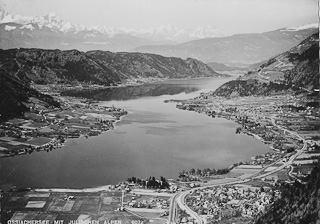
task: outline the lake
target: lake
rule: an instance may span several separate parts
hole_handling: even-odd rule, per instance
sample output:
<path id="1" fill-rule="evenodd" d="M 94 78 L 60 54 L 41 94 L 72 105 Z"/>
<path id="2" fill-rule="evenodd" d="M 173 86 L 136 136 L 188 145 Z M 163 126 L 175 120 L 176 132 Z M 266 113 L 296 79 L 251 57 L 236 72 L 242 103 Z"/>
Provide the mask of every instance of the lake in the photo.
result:
<path id="1" fill-rule="evenodd" d="M 237 123 L 219 118 L 213 118 L 193 112 L 176 109 L 175 103 L 164 103 L 165 100 L 176 99 L 186 99 L 198 96 L 200 92 L 207 92 L 215 89 L 225 82 L 231 79 L 195 79 L 191 80 L 171 80 L 143 86 L 116 88 L 109 90 L 77 93 L 101 100 L 110 100 L 100 103 L 106 105 L 124 108 L 130 113 L 117 122 L 115 130 L 107 132 L 95 137 L 74 139 L 68 139 L 65 147 L 57 149 L 51 152 L 41 152 L 1 159 L 0 164 L 0 185 L 27 187 L 63 187 L 75 188 L 92 187 L 110 184 L 114 184 L 133 176 L 140 178 L 145 178 L 150 176 L 172 178 L 177 178 L 180 172 L 194 168 L 225 168 L 234 163 L 248 160 L 253 156 L 270 151 L 269 147 L 252 137 L 242 134 L 235 134 Z"/>

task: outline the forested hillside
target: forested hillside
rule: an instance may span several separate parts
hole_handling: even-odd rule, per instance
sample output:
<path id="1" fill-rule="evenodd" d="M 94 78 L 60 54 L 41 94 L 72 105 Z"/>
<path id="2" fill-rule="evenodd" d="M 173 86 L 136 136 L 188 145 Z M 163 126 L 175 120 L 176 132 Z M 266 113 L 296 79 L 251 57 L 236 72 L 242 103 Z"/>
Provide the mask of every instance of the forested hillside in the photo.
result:
<path id="1" fill-rule="evenodd" d="M 83 52 L 76 50 L 63 51 L 59 50 L 27 49 L 12 49 L 8 50 L 0 50 L 0 67 L 15 78 L 28 83 L 33 82 L 39 84 L 54 84 L 58 83 L 69 84 L 73 82 L 88 83 L 106 85 L 116 85 L 126 80 L 146 78 L 174 78 L 201 77 L 203 76 L 210 77 L 221 76 L 207 65 L 195 59 L 189 59 L 183 60 L 179 58 L 170 58 L 152 54 L 132 53 L 117 53 L 98 51 Z"/>
<path id="2" fill-rule="evenodd" d="M 281 198 L 275 201 L 274 203 L 265 214 L 258 218 L 255 223 L 258 224 L 319 224 L 320 222 L 320 160 L 317 164 L 313 169 L 309 177 L 307 178 L 306 183 L 302 183 L 296 182 L 293 184 L 283 184 L 280 188 L 281 192 Z"/>
<path id="3" fill-rule="evenodd" d="M 13 77 L 4 70 L 0 69 L 0 112 L 0 120 L 5 120 L 9 118 L 22 116 L 25 112 L 30 109 L 25 105 L 29 104 L 31 107 L 35 101 L 40 102 L 47 107 L 59 107 L 59 103 L 57 102 L 50 96 L 42 94 L 32 88 L 26 83 L 21 82 L 20 80 Z M 32 100 L 29 99 L 32 98 Z"/>

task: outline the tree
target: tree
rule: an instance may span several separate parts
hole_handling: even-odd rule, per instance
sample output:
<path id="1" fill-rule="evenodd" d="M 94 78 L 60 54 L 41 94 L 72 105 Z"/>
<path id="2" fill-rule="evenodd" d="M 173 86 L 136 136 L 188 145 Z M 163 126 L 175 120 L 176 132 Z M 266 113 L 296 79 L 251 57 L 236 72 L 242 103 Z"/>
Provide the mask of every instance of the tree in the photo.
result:
<path id="1" fill-rule="evenodd" d="M 160 187 L 161 189 L 168 188 L 169 188 L 169 184 L 165 178 L 161 176 L 160 179 L 161 183 L 160 181 Z"/>
<path id="2" fill-rule="evenodd" d="M 202 175 L 206 175 L 210 176 L 212 173 L 211 169 L 209 168 L 205 168 L 204 170 L 203 168 Z"/>

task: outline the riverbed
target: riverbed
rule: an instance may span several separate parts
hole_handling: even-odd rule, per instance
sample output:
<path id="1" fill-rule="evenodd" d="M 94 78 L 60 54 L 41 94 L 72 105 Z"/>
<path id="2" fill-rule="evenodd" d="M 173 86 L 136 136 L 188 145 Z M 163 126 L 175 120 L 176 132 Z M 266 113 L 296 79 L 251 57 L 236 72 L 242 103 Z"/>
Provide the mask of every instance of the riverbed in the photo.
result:
<path id="1" fill-rule="evenodd" d="M 133 89 L 128 90 L 119 88 L 119 94 L 106 92 L 92 92 L 91 98 L 109 101 L 99 102 L 101 104 L 123 108 L 129 113 L 117 123 L 115 129 L 95 137 L 74 139 L 68 139 L 65 147 L 57 149 L 51 152 L 41 152 L 14 157 L 0 159 L 0 173 L 1 185 L 24 187 L 35 187 L 39 188 L 46 187 L 76 188 L 93 187 L 110 184 L 114 184 L 133 176 L 140 178 L 145 178 L 150 176 L 172 178 L 177 178 L 180 172 L 194 168 L 225 168 L 237 162 L 250 160 L 251 157 L 270 151 L 269 147 L 252 137 L 242 134 L 235 134 L 237 123 L 219 118 L 212 118 L 203 114 L 176 109 L 175 103 L 164 103 L 164 101 L 173 99 L 178 100 L 196 97 L 202 92 L 209 92 L 230 79 L 202 79 L 166 81 L 147 86 L 147 92 L 141 85 L 139 90 Z M 117 96 L 122 95 L 126 97 L 112 100 L 112 95 Z M 142 94 L 133 94 L 135 90 Z"/>

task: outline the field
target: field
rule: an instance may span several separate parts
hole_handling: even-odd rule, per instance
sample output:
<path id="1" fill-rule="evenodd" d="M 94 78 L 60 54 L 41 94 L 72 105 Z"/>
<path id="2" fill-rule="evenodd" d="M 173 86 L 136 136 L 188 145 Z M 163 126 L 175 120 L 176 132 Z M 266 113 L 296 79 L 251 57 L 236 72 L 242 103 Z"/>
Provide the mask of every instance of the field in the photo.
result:
<path id="1" fill-rule="evenodd" d="M 121 220 L 121 223 L 130 223 L 134 220 L 141 220 L 146 223 L 148 219 L 144 219 L 132 213 L 124 211 L 122 212 L 118 210 L 121 200 L 121 192 L 111 192 L 83 193 L 75 192 L 71 193 L 63 192 L 40 192 L 32 191 L 20 192 L 17 191 L 13 192 L 6 192 L 4 198 L 2 207 L 6 220 L 12 219 L 13 220 L 50 220 L 51 224 L 55 220 L 62 220 L 65 222 L 72 220 Z"/>
<path id="2" fill-rule="evenodd" d="M 51 140 L 50 138 L 40 137 L 29 140 L 28 138 L 22 138 L 4 137 L 0 137 L 0 150 L 8 150 L 17 151 L 21 149 L 24 149 L 30 146 L 30 145 L 35 147 L 40 146 L 42 146 L 50 142 Z"/>

